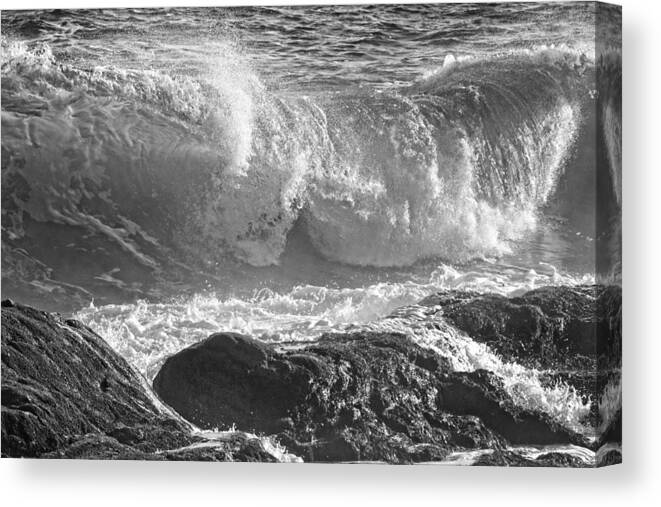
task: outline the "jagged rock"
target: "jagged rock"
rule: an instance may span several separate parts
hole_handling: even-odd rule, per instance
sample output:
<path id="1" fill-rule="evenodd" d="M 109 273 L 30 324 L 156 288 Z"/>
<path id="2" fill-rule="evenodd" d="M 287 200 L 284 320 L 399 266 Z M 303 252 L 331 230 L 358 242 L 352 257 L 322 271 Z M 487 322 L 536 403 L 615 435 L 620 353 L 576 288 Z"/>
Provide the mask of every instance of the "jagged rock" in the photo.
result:
<path id="1" fill-rule="evenodd" d="M 234 431 L 220 436 L 215 436 L 209 439 L 205 439 L 183 448 L 165 451 L 163 455 L 167 460 L 184 461 L 226 461 L 259 462 L 300 461 L 299 459 L 286 454 L 284 450 L 265 445 L 265 440 L 238 431 Z"/>
<path id="2" fill-rule="evenodd" d="M 235 425 L 241 430 L 212 437 L 202 435 L 158 399 L 142 377 L 85 325 L 8 301 L 2 303 L 2 456 L 116 459 L 284 461 L 294 459 L 265 439 L 243 433 L 247 430 L 269 435 L 307 461 L 344 461 L 375 460 L 396 463 L 443 460 L 452 451 L 492 449 L 475 463 L 516 466 L 583 466 L 579 459 L 566 454 L 552 452 L 532 460 L 508 450 L 508 444 L 537 445 L 567 443 L 589 446 L 583 437 L 555 424 L 547 415 L 521 410 L 510 399 L 498 376 L 486 371 L 454 372 L 446 359 L 399 333 L 359 332 L 323 335 L 317 343 L 273 346 L 238 334 L 219 333 L 168 358 L 154 381 L 155 390 L 186 419 L 204 428 L 227 428 Z M 527 364 L 560 364 L 587 369 L 549 372 L 549 383 L 558 378 L 590 386 L 604 382 L 590 374 L 598 354 L 585 355 L 591 338 L 602 357 L 619 357 L 621 301 L 618 288 L 545 288 L 511 300 L 465 293 L 437 294 L 423 302 L 440 306 L 444 316 L 479 341 L 486 341 L 503 355 Z M 603 451 L 597 462 L 603 464 L 622 459 L 618 451 Z M 617 416 L 604 436 L 617 442 Z M 605 310 L 590 321 L 589 301 Z M 597 336 L 602 329 L 609 333 L 605 339 Z"/>
<path id="3" fill-rule="evenodd" d="M 71 436 L 93 433 L 112 434 L 119 426 L 148 426 L 149 441 L 142 437 L 141 444 L 166 448 L 172 445 L 178 446 L 189 439 L 190 427 L 183 421 L 159 407 L 158 402 L 149 392 L 143 379 L 97 335 L 79 323 L 65 322 L 52 315 L 27 307 L 16 305 L 2 308 L 2 451 L 7 456 L 38 456 L 55 450 L 66 444 Z"/>
<path id="4" fill-rule="evenodd" d="M 603 467 L 622 463 L 622 454 L 620 449 L 610 449 L 603 452 L 597 454 L 597 460 L 596 467 Z"/>
<path id="5" fill-rule="evenodd" d="M 501 448 L 507 441 L 535 443 L 585 442 L 581 437 L 557 426 L 544 416 L 515 408 L 495 376 L 487 372 L 454 373 L 446 361 L 432 351 L 421 347 L 404 334 L 356 332 L 348 334 L 325 335 L 319 341 L 303 347 L 284 350 L 235 333 L 219 333 L 176 354 L 166 361 L 154 381 L 154 387 L 161 397 L 187 419 L 202 427 L 227 427 L 234 424 L 240 429 L 277 435 L 278 440 L 308 461 L 327 461 L 381 460 L 394 463 L 442 459 L 451 450 L 458 448 Z"/>
<path id="6" fill-rule="evenodd" d="M 266 449 L 256 437 L 212 442 L 196 433 L 192 425 L 165 406 L 155 395 L 145 380 L 101 338 L 80 322 L 68 320 L 18 304 L 2 302 L 2 455 L 6 457 L 84 458 L 89 459 L 181 459 L 182 452 L 196 459 L 240 459 L 264 461 L 281 459 Z"/>
<path id="7" fill-rule="evenodd" d="M 424 299 L 420 304 L 442 307 L 444 318 L 477 341 L 486 343 L 507 360 L 515 360 L 530 367 L 595 371 L 615 367 L 621 363 L 621 287 L 587 286 L 575 287 L 555 286 L 536 289 L 518 297 L 509 298 L 493 294 L 481 294 L 466 292 L 440 292 Z"/>
<path id="8" fill-rule="evenodd" d="M 601 445 L 608 443 L 622 443 L 622 412 L 621 408 L 617 412 L 612 418 L 609 422 L 603 433 L 601 434 L 600 441 Z"/>
<path id="9" fill-rule="evenodd" d="M 439 405 L 443 410 L 456 414 L 470 414 L 478 416 L 488 427 L 505 437 L 510 444 L 531 444 L 573 443 L 585 444 L 584 440 L 572 432 L 564 428 L 545 415 L 520 409 L 514 405 L 502 387 L 498 378 L 492 373 L 485 370 L 478 370 L 473 372 L 454 372 L 444 376 L 439 389 Z"/>
<path id="10" fill-rule="evenodd" d="M 586 463 L 577 457 L 566 453 L 556 452 L 543 453 L 534 459 L 530 459 L 508 450 L 495 450 L 494 452 L 486 453 L 477 458 L 472 464 L 474 466 L 497 466 L 520 467 L 563 467 L 582 468 L 591 467 L 591 465 Z"/>
<path id="11" fill-rule="evenodd" d="M 526 366 L 543 370 L 540 379 L 549 387 L 560 381 L 574 387 L 582 396 L 584 401 L 593 400 L 589 421 L 595 427 L 601 423 L 597 402 L 610 379 L 617 374 L 621 366 L 622 319 L 621 287 L 596 285 L 571 287 L 563 286 L 542 287 L 517 297 L 508 298 L 500 295 L 445 291 L 434 294 L 421 301 L 421 305 L 439 307 L 443 318 L 476 340 L 485 343 L 507 361 L 515 361 Z"/>
<path id="12" fill-rule="evenodd" d="M 417 453 L 427 456 L 443 456 L 445 452 L 445 432 L 432 426 L 427 419 L 433 420 L 436 390 L 430 383 L 440 360 L 433 354 L 414 347 L 404 336 L 382 336 L 379 341 L 356 336 L 343 340 L 327 339 L 308 347 L 280 354 L 271 346 L 241 335 L 222 332 L 188 348 L 168 359 L 154 381 L 155 388 L 168 403 L 173 403 L 180 414 L 202 427 L 227 427 L 235 423 L 240 429 L 278 435 L 281 442 L 307 460 L 338 461 L 373 459 L 397 462 Z M 411 390 L 406 392 L 396 387 L 401 380 L 412 384 Z M 492 437 L 486 429 L 478 437 L 486 444 Z"/>
<path id="13" fill-rule="evenodd" d="M 41 455 L 38 457 L 53 459 L 102 459 L 125 460 L 165 460 L 164 456 L 152 453 L 144 452 L 129 445 L 124 444 L 112 437 L 103 434 L 95 433 L 82 436 L 74 441 L 70 444 L 53 451 Z"/>
<path id="14" fill-rule="evenodd" d="M 148 452 L 114 437 L 98 433 L 85 435 L 74 440 L 69 444 L 57 450 L 41 455 L 42 458 L 59 459 L 65 458 L 74 459 L 150 460 L 189 461 L 226 461 L 261 462 L 296 461 L 286 454 L 275 449 L 266 448 L 263 441 L 254 436 L 249 436 L 241 432 L 233 432 L 232 438 L 212 439 L 194 437 L 189 445 L 177 449 L 156 450 L 152 452 Z"/>

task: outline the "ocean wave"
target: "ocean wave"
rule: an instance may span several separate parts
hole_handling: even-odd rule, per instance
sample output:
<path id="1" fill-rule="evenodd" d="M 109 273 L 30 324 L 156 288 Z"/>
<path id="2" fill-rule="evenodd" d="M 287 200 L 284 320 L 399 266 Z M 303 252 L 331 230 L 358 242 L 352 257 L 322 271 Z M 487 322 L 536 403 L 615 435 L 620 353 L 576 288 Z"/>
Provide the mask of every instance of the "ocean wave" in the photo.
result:
<path id="1" fill-rule="evenodd" d="M 315 249 L 327 259 L 353 265 L 404 266 L 429 257 L 458 261 L 510 252 L 512 244 L 536 227 L 538 209 L 549 200 L 578 134 L 587 93 L 589 62 L 572 52 L 544 49 L 495 56 L 489 60 L 448 61 L 444 68 L 410 87 L 374 91 L 293 96 L 268 90 L 240 56 L 229 52 L 203 78 L 175 77 L 156 72 L 108 68 L 83 69 L 54 57 L 46 44 L 30 47 L 3 39 L 2 89 L 3 111 L 3 187 L 8 190 L 13 234 L 20 238 L 22 217 L 77 226 L 115 241 L 140 262 L 148 265 L 159 256 L 143 251 L 145 242 L 212 265 L 228 254 L 255 266 L 278 264 L 294 224 L 301 224 Z"/>
<path id="2" fill-rule="evenodd" d="M 597 77 L 599 104 L 601 119 L 600 124 L 604 140 L 605 150 L 607 154 L 612 181 L 612 186 L 617 202 L 621 207 L 621 184 L 622 148 L 621 144 L 622 136 L 622 72 L 621 51 L 617 49 L 609 49 L 600 53 L 597 64 Z"/>
<path id="3" fill-rule="evenodd" d="M 598 48 L 598 56 L 596 65 L 597 99 L 596 113 L 598 118 L 597 143 L 597 159 L 599 167 L 597 181 L 600 186 L 597 214 L 597 225 L 599 236 L 597 263 L 603 279 L 612 283 L 621 283 L 622 215 L 622 61 L 621 48 Z"/>

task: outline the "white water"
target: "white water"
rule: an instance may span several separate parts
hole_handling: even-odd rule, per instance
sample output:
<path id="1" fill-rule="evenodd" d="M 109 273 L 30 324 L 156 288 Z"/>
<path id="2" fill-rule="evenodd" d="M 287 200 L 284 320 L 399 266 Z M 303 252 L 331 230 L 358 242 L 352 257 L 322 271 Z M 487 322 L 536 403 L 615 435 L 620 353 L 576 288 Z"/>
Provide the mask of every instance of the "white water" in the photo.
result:
<path id="1" fill-rule="evenodd" d="M 49 44 L 29 45 L 3 38 L 3 82 L 14 88 L 12 109 L 3 116 L 3 145 L 28 162 L 16 170 L 30 182 L 30 196 L 17 199 L 21 208 L 39 220 L 86 228 L 106 236 L 148 267 L 156 262 L 139 250 L 140 235 L 187 249 L 192 240 L 201 243 L 189 251 L 207 259 L 225 250 L 251 266 L 278 265 L 292 227 L 300 218 L 314 248 L 326 259 L 359 266 L 407 266 L 431 256 L 457 262 L 512 252 L 512 245 L 537 228 L 539 208 L 546 203 L 562 173 L 581 120 L 580 101 L 566 81 L 583 88 L 583 56 L 574 50 L 546 48 L 494 54 L 491 58 L 448 63 L 438 73 L 414 83 L 410 89 L 392 86 L 383 90 L 355 93 L 282 94 L 268 89 L 246 59 L 227 44 L 214 59 L 206 59 L 202 76 L 174 75 L 148 69 L 128 69 L 103 64 L 83 69 L 57 58 Z M 153 214 L 171 213 L 162 217 L 177 228 L 173 238 L 162 239 L 163 231 L 135 210 L 135 199 Z M 36 100 L 42 113 L 25 118 L 20 108 L 33 107 Z M 133 230 L 120 227 L 125 221 L 134 225 Z M 530 79 L 539 79 L 538 86 L 527 86 Z"/>
<path id="2" fill-rule="evenodd" d="M 285 294 L 263 289 L 246 299 L 199 295 L 189 299 L 158 304 L 139 302 L 135 304 L 92 306 L 79 312 L 76 317 L 94 329 L 148 378 L 154 378 L 165 358 L 215 332 L 226 331 L 240 332 L 268 342 L 313 341 L 326 332 L 364 329 L 405 333 L 423 346 L 431 348 L 449 359 L 456 371 L 471 371 L 482 368 L 492 371 L 503 380 L 504 386 L 516 404 L 522 407 L 547 413 L 566 426 L 582 432 L 588 431 L 581 422 L 590 410 L 590 403 L 583 403 L 574 389 L 562 384 L 543 388 L 538 372 L 514 363 L 505 362 L 485 345 L 478 343 L 444 322 L 435 308 L 421 307 L 414 304 L 433 292 L 445 289 L 462 289 L 514 296 L 539 286 L 553 284 L 570 285 L 593 282 L 588 278 L 563 276 L 545 266 L 540 266 L 540 273 L 531 271 L 527 273 L 460 272 L 448 266 L 439 266 L 426 282 L 380 283 L 360 288 L 337 289 L 328 287 L 298 286 Z"/>

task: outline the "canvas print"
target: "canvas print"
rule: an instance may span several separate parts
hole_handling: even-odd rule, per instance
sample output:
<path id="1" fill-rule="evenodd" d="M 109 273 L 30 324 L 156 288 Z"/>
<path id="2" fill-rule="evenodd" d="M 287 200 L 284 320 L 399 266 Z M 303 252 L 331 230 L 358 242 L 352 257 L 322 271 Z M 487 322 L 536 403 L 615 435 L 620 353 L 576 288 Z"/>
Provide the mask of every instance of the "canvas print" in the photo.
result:
<path id="1" fill-rule="evenodd" d="M 621 181 L 621 7 L 596 2 L 471 4 L 449 3 L 2 11 L 2 371 L 2 457 L 15 458 L 367 463 L 508 466 L 591 467 L 620 463 L 622 458 Z"/>

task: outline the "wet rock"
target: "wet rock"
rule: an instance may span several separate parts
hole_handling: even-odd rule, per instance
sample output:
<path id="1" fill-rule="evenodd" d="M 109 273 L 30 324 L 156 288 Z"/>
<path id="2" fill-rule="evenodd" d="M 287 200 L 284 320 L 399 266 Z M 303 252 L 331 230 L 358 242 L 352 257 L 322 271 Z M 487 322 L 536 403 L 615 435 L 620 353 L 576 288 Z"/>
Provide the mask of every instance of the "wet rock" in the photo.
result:
<path id="1" fill-rule="evenodd" d="M 485 343 L 507 361 L 515 361 L 528 367 L 543 370 L 539 377 L 547 388 L 562 382 L 574 387 L 586 402 L 592 399 L 591 412 L 586 422 L 596 427 L 602 424 L 597 402 L 612 378 L 618 375 L 621 367 L 622 327 L 621 287 L 595 285 L 571 287 L 563 286 L 543 287 L 512 298 L 499 295 L 443 291 L 425 298 L 420 304 L 437 307 L 442 317 L 477 341 Z"/>
<path id="2" fill-rule="evenodd" d="M 163 447 L 187 441 L 191 426 L 167 411 L 149 391 L 145 381 L 97 335 L 82 325 L 63 322 L 55 316 L 27 307 L 17 305 L 2 308 L 2 452 L 9 456 L 38 456 L 53 451 L 66 444 L 70 436 L 98 433 L 112 435 L 120 424 L 126 428 L 145 427 L 142 438 L 132 440 L 136 446 Z"/>
<path id="3" fill-rule="evenodd" d="M 432 351 L 421 347 L 404 334 L 357 332 L 346 334 L 325 335 L 317 342 L 294 349 L 280 349 L 239 334 L 219 333 L 172 356 L 164 364 L 154 381 L 155 391 L 185 418 L 205 428 L 236 426 L 243 430 L 276 435 L 278 440 L 307 461 L 336 461 L 379 460 L 394 463 L 442 459 L 451 450 L 459 448 L 501 448 L 507 441 L 543 443 L 583 442 L 581 437 L 557 426 L 544 416 L 515 408 L 497 379 L 489 372 L 454 373 L 447 362 Z"/>
<path id="4" fill-rule="evenodd" d="M 547 415 L 521 409 L 514 405 L 502 386 L 500 380 L 492 373 L 485 370 L 479 370 L 472 372 L 457 372 L 449 374 L 441 381 L 439 392 L 439 405 L 444 410 L 456 414 L 470 414 L 478 416 L 487 426 L 506 438 L 510 444 L 522 444 L 531 443 L 542 445 L 557 443 L 574 443 L 587 446 L 586 440 L 556 423 Z"/>
<path id="5" fill-rule="evenodd" d="M 540 379 L 544 387 L 551 388 L 559 383 L 563 383 L 568 385 L 574 387 L 581 396 L 584 403 L 591 400 L 590 413 L 585 422 L 594 427 L 599 427 L 602 423 L 601 415 L 599 412 L 599 403 L 594 401 L 600 399 L 610 381 L 621 374 L 618 370 L 592 371 L 551 371 L 540 373 Z"/>
<path id="6" fill-rule="evenodd" d="M 601 467 L 619 464 L 622 463 L 622 455 L 620 449 L 609 449 L 604 451 L 597 454 L 597 467 Z"/>
<path id="7" fill-rule="evenodd" d="M 611 419 L 605 429 L 600 438 L 600 442 L 602 445 L 608 443 L 622 443 L 622 410 L 620 409 Z"/>
<path id="8" fill-rule="evenodd" d="M 259 462 L 300 461 L 298 458 L 285 454 L 284 450 L 266 446 L 264 440 L 251 435 L 236 431 L 237 432 L 229 432 L 225 435 L 203 439 L 189 446 L 173 450 L 168 450 L 162 453 L 165 459 L 177 461 L 226 461 Z"/>
<path id="9" fill-rule="evenodd" d="M 164 405 L 155 395 L 146 381 L 101 338 L 78 321 L 63 321 L 57 316 L 14 303 L 2 306 L 2 456 L 8 457 L 84 458 L 89 459 L 180 459 L 177 449 L 192 447 L 187 455 L 205 459 L 224 459 L 259 457 L 259 461 L 279 459 L 262 446 L 261 454 L 254 451 L 261 441 L 255 438 L 243 440 L 247 446 L 244 450 L 235 440 L 231 445 L 225 440 L 214 443 L 215 452 L 198 452 L 196 447 L 203 443 L 209 448 L 208 440 L 198 435 L 193 426 Z"/>
<path id="10" fill-rule="evenodd" d="M 463 292 L 441 292 L 425 298 L 420 304 L 442 307 L 444 318 L 476 340 L 487 344 L 507 360 L 515 360 L 530 367 L 588 371 L 604 370 L 618 366 L 621 360 L 621 287 L 587 286 L 575 287 L 555 286 L 536 289 L 518 297 L 508 298 L 500 295 Z"/>
<path id="11" fill-rule="evenodd" d="M 562 467 L 581 468 L 592 467 L 592 463 L 587 463 L 579 458 L 568 453 L 558 452 L 548 452 L 538 456 L 535 460 L 540 466 L 549 467 Z"/>
<path id="12" fill-rule="evenodd" d="M 156 450 L 152 452 L 147 452 L 135 446 L 108 435 L 98 433 L 85 435 L 72 440 L 69 444 L 55 451 L 41 455 L 42 458 L 57 459 L 95 459 L 169 461 L 223 461 L 264 462 L 295 461 L 292 457 L 280 452 L 266 448 L 262 439 L 240 432 L 233 432 L 231 438 L 213 439 L 207 439 L 197 436 L 193 438 L 189 444 L 176 449 Z"/>
<path id="13" fill-rule="evenodd" d="M 228 427 L 234 424 L 240 429 L 278 435 L 280 441 L 309 461 L 342 461 L 373 459 L 400 462 L 416 452 L 416 444 L 430 444 L 423 452 L 428 455 L 445 455 L 445 433 L 427 420 L 434 420 L 436 391 L 431 383 L 434 370 L 440 368 L 439 359 L 431 353 L 415 347 L 403 335 L 387 335 L 376 337 L 353 335 L 343 340 L 329 337 L 311 346 L 282 353 L 270 346 L 248 337 L 230 333 L 215 334 L 168 359 L 154 381 L 155 390 L 183 416 L 202 427 Z M 402 381 L 411 386 L 409 390 L 397 388 Z M 488 440 L 493 437 L 485 429 L 484 438 Z"/>
<path id="14" fill-rule="evenodd" d="M 103 434 L 95 433 L 82 436 L 71 443 L 55 450 L 41 455 L 38 457 L 52 459 L 102 459 L 125 460 L 165 460 L 164 456 L 151 453 L 144 452 L 129 445 L 124 444 L 112 437 Z"/>
<path id="15" fill-rule="evenodd" d="M 539 466 L 535 461 L 523 457 L 518 454 L 511 452 L 504 451 L 502 452 L 488 452 L 478 457 L 472 464 L 472 466 L 498 466 L 502 467 L 511 466 L 519 466 L 532 467 Z"/>
<path id="16" fill-rule="evenodd" d="M 591 465 L 577 457 L 567 453 L 555 452 L 544 453 L 533 459 L 525 457 L 511 450 L 495 450 L 494 452 L 486 453 L 477 458 L 472 466 L 496 466 L 519 467 L 560 467 L 583 468 L 591 467 Z"/>

